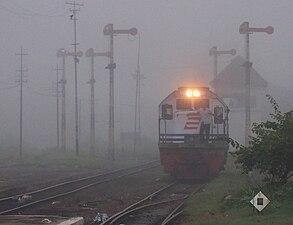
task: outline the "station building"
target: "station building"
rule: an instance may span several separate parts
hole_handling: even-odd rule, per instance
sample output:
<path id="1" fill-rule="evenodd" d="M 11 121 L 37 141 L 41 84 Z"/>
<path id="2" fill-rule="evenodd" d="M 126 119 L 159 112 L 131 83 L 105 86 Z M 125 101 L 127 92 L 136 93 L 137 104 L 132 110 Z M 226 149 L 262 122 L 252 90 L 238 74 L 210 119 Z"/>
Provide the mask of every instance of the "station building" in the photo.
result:
<path id="1" fill-rule="evenodd" d="M 245 141 L 245 108 L 246 104 L 245 99 L 245 83 L 246 73 L 244 65 L 246 60 L 239 55 L 232 60 L 230 64 L 225 67 L 218 75 L 217 77 L 210 82 L 211 86 L 219 96 L 223 98 L 230 110 L 229 119 L 229 125 L 230 137 L 238 141 L 243 145 Z M 266 94 L 266 90 L 268 85 L 267 81 L 252 67 L 250 72 L 251 76 L 251 94 L 250 92 L 251 100 L 251 123 L 258 122 L 262 121 L 267 118 L 267 113 L 263 111 L 267 103 Z"/>

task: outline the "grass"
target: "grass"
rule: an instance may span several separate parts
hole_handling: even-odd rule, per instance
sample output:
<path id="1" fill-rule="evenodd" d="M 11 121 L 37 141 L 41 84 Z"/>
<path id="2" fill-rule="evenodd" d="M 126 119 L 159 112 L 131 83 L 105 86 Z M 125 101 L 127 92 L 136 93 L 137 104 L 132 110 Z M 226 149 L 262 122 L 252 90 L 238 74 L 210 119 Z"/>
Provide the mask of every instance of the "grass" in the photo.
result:
<path id="1" fill-rule="evenodd" d="M 226 170 L 218 177 L 212 181 L 199 193 L 191 197 L 187 204 L 185 211 L 186 221 L 183 225 L 245 225 L 289 225 L 293 225 L 293 183 L 291 182 L 281 187 L 266 185 L 261 181 L 263 178 L 256 174 L 251 176 L 243 175 L 233 165 L 233 160 L 230 158 L 226 167 Z M 257 194 L 260 190 L 270 199 L 271 203 L 260 213 L 253 209 L 252 205 L 249 202 L 255 194 Z"/>

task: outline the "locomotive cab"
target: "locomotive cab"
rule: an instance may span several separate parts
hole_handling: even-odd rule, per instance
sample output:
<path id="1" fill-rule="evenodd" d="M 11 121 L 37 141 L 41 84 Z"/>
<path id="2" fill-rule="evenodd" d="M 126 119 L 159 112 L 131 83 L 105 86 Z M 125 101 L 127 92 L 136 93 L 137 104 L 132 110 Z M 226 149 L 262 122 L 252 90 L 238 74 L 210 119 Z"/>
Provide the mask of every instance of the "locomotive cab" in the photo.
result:
<path id="1" fill-rule="evenodd" d="M 159 142 L 160 158 L 166 172 L 180 179 L 208 179 L 214 176 L 222 169 L 226 159 L 228 144 L 224 141 L 228 136 L 228 116 L 229 110 L 226 104 L 214 93 L 206 87 L 181 87 L 169 95 L 159 104 Z M 208 112 L 210 120 L 207 124 L 204 117 L 203 110 Z M 204 131 L 203 126 L 204 122 L 207 126 Z"/>

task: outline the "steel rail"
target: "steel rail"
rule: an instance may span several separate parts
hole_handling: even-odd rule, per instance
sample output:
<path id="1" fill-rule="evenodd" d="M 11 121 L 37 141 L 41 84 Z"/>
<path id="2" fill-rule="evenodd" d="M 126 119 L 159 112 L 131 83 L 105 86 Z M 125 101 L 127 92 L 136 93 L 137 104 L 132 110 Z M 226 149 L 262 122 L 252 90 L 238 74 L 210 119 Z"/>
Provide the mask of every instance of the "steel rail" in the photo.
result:
<path id="1" fill-rule="evenodd" d="M 142 209 L 153 207 L 155 206 L 167 204 L 181 200 L 185 200 L 187 198 L 185 197 L 181 197 L 183 198 L 179 198 L 170 200 L 162 201 L 154 203 L 143 205 L 138 207 L 125 212 L 112 220 L 109 224 L 112 225 L 120 219 L 130 214 L 131 213 L 138 211 Z"/>
<path id="2" fill-rule="evenodd" d="M 31 192 L 25 193 L 26 194 L 30 194 L 30 195 L 42 192 L 45 192 L 54 188 L 59 187 L 70 184 L 84 181 L 89 179 L 101 177 L 101 176 L 114 175 L 119 172 L 126 172 L 125 174 L 121 174 L 117 176 L 111 178 L 107 178 L 102 180 L 96 181 L 92 183 L 73 189 L 73 190 L 61 193 L 55 195 L 40 199 L 36 201 L 23 205 L 9 209 L 0 212 L 0 216 L 1 215 L 9 213 L 41 203 L 50 200 L 69 195 L 88 188 L 94 186 L 98 184 L 109 182 L 113 180 L 119 179 L 123 177 L 138 173 L 145 170 L 157 167 L 160 164 L 150 165 L 159 161 L 157 159 L 156 161 L 148 162 L 148 163 L 133 167 L 130 168 L 120 169 L 110 172 L 103 174 L 92 176 L 85 178 L 78 179 L 73 181 L 65 182 L 58 184 L 45 188 Z M 6 197 L 8 198 L 4 198 L 3 202 L 9 199 L 12 199 L 12 197 Z M 127 171 L 135 169 L 137 170 L 128 172 Z M 140 168 L 144 166 L 148 166 L 144 168 Z M 21 195 L 17 195 L 18 197 L 23 196 Z"/>
<path id="3" fill-rule="evenodd" d="M 54 188 L 59 187 L 70 184 L 77 183 L 83 181 L 97 178 L 121 172 L 131 169 L 140 168 L 138 167 L 148 165 L 152 163 L 159 162 L 159 160 L 155 160 L 144 164 L 128 168 L 117 169 L 115 170 L 100 174 L 96 175 L 89 176 L 73 180 L 60 183 L 36 190 L 34 191 L 22 193 L 6 197 L 2 198 L 0 198 L 0 202 L 9 200 L 14 199 L 20 197 L 24 195 L 30 195 L 43 192 Z"/>
<path id="4" fill-rule="evenodd" d="M 180 203 L 168 216 L 167 216 L 161 224 L 162 225 L 166 225 L 170 222 L 175 219 L 183 213 L 183 211 L 177 211 L 182 208 L 185 202 Z M 190 194 L 186 197 L 188 198 L 201 190 L 202 190 L 202 188 L 207 184 L 202 184 L 200 187 L 195 190 Z"/>
<path id="5" fill-rule="evenodd" d="M 182 203 L 181 203 L 167 216 L 161 224 L 161 225 L 165 225 L 169 223 L 172 220 L 181 214 L 184 211 L 180 211 L 178 212 L 179 209 L 183 207 L 184 203 L 183 201 Z"/>
<path id="6" fill-rule="evenodd" d="M 106 221 L 100 224 L 100 225 L 104 225 L 108 224 L 117 217 L 132 209 L 136 206 L 148 200 L 152 200 L 155 196 L 167 189 L 171 187 L 177 183 L 178 182 L 174 182 L 170 184 L 169 184 L 162 188 L 152 193 L 146 197 L 139 201 L 131 205 L 120 211 L 112 216 Z"/>
<path id="7" fill-rule="evenodd" d="M 153 207 L 155 206 L 173 203 L 180 201 L 180 202 L 172 211 L 172 212 L 167 215 L 161 224 L 162 225 L 166 225 L 171 221 L 178 217 L 180 215 L 181 215 L 182 211 L 177 212 L 184 206 L 185 200 L 194 194 L 202 189 L 205 185 L 205 184 L 201 185 L 201 186 L 196 188 L 196 190 L 186 196 L 168 200 L 152 203 L 147 204 L 139 206 L 138 205 L 147 201 L 148 200 L 152 200 L 153 197 L 157 196 L 164 191 L 179 183 L 175 182 L 168 185 L 149 195 L 143 199 L 129 206 L 123 210 L 117 213 L 112 216 L 106 221 L 103 222 L 99 225 L 110 225 L 119 224 L 118 221 L 132 213 L 137 212 L 144 209 Z M 90 224 L 94 224 L 96 223 L 92 223 Z"/>

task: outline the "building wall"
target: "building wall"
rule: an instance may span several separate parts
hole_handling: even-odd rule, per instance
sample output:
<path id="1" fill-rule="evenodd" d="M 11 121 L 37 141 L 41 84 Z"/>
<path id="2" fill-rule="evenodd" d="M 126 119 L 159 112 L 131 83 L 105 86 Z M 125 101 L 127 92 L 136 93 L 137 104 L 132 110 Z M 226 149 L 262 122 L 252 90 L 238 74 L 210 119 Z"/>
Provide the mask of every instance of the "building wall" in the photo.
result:
<path id="1" fill-rule="evenodd" d="M 242 144 L 246 143 L 245 142 L 245 120 L 246 116 L 245 109 L 245 103 L 244 106 L 239 107 L 235 106 L 236 107 L 230 106 L 229 109 L 230 107 L 229 121 L 229 125 L 230 137 L 238 141 Z M 266 107 L 263 107 L 265 102 L 265 89 L 258 89 L 260 90 L 256 90 L 251 93 L 252 98 L 255 100 L 254 107 L 251 108 L 251 129 L 253 123 L 258 123 L 264 120 L 265 114 L 268 113 L 263 110 Z M 231 94 L 229 99 L 228 97 L 224 98 L 227 104 L 229 105 L 229 101 L 231 101 L 233 94 Z"/>

